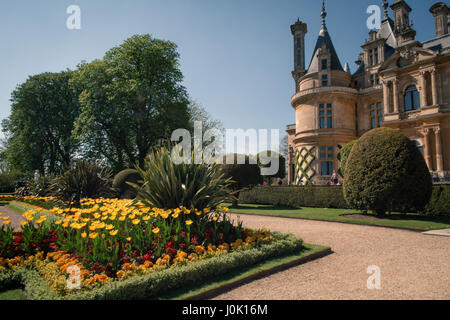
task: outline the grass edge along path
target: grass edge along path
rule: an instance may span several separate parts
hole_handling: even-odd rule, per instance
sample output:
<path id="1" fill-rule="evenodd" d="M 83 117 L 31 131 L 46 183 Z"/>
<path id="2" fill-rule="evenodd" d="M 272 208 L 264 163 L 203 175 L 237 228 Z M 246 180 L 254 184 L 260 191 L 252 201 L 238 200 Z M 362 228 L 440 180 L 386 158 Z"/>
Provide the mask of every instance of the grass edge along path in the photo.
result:
<path id="1" fill-rule="evenodd" d="M 359 210 L 345 209 L 311 208 L 307 207 L 299 207 L 295 208 L 281 207 L 270 205 L 240 204 L 238 209 L 230 208 L 230 212 L 237 214 L 241 214 L 267 216 L 285 218 L 292 218 L 309 220 L 333 222 L 354 224 L 381 227 L 385 227 L 403 229 L 417 232 L 445 229 L 450 228 L 450 217 L 432 217 L 415 214 L 408 214 L 405 219 L 400 219 L 400 214 L 392 214 L 392 216 L 387 216 L 385 220 L 368 220 L 349 217 L 343 215 L 362 214 Z M 225 202 L 224 206 L 230 206 L 231 204 Z"/>
<path id="2" fill-rule="evenodd" d="M 294 254 L 274 258 L 226 275 L 220 280 L 203 282 L 199 285 L 186 287 L 162 295 L 159 299 L 162 300 L 206 300 L 235 288 L 278 272 L 324 257 L 332 253 L 331 248 L 317 245 L 308 244 L 304 243 L 302 250 Z"/>
<path id="3" fill-rule="evenodd" d="M 39 207 L 28 204 L 23 202 L 17 201 L 12 201 L 5 207 L 7 207 L 16 212 L 20 214 L 22 214 L 29 210 L 33 210 L 40 209 L 42 210 L 38 213 L 41 215 L 45 215 L 47 217 L 47 221 L 51 222 L 62 219 L 62 218 L 46 210 Z"/>

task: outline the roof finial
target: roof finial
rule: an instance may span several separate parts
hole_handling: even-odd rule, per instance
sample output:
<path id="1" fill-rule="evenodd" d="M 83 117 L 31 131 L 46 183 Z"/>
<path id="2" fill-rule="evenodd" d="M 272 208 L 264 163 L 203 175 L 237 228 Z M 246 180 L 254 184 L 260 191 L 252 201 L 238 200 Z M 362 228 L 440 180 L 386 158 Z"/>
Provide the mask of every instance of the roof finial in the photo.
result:
<path id="1" fill-rule="evenodd" d="M 321 14 L 322 22 L 322 29 L 325 30 L 326 30 L 326 23 L 325 18 L 326 20 L 327 15 L 325 7 L 325 0 L 322 0 L 322 10 Z"/>
<path id="2" fill-rule="evenodd" d="M 383 0 L 384 17 L 384 20 L 387 20 L 388 18 L 388 11 L 389 3 L 385 0 Z"/>

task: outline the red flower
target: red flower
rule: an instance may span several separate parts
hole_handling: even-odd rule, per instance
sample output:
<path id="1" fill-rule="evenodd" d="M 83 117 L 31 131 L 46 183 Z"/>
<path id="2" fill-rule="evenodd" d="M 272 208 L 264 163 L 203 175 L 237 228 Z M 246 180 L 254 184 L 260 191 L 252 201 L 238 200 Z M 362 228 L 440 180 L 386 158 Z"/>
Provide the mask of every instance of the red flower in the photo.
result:
<path id="1" fill-rule="evenodd" d="M 175 242 L 171 240 L 172 241 L 168 241 L 165 245 L 165 248 L 174 248 L 175 244 Z"/>
<path id="2" fill-rule="evenodd" d="M 144 260 L 149 261 L 151 260 L 151 255 L 147 253 L 148 254 L 146 254 L 143 256 Z"/>
<path id="3" fill-rule="evenodd" d="M 175 249 L 171 248 L 167 248 L 166 250 L 166 254 L 172 255 L 176 255 L 177 251 Z"/>
<path id="4" fill-rule="evenodd" d="M 179 245 L 179 249 L 183 251 L 185 251 L 187 247 L 188 246 L 184 243 L 180 243 Z"/>
<path id="5" fill-rule="evenodd" d="M 16 239 L 15 237 L 13 241 L 19 243 L 23 242 L 23 238 L 21 237 L 16 237 Z"/>

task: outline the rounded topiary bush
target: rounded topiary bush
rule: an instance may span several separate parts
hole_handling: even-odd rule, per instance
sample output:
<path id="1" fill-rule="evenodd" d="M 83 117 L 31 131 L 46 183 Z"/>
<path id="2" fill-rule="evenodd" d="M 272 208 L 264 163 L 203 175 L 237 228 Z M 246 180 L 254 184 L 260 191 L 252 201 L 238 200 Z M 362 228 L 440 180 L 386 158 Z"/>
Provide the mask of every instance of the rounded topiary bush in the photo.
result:
<path id="1" fill-rule="evenodd" d="M 338 160 L 340 161 L 341 165 L 338 171 L 338 172 L 341 177 L 345 177 L 345 168 L 348 158 L 353 147 L 357 140 L 353 140 L 345 145 L 340 151 L 338 155 Z"/>
<path id="2" fill-rule="evenodd" d="M 387 128 L 380 128 L 368 132 L 358 140 L 352 148 L 345 167 L 344 190 L 345 199 L 352 208 L 363 210 L 371 210 L 381 215 L 390 212 L 396 211 L 403 212 L 423 210 L 431 197 L 432 189 L 432 179 L 424 159 L 415 144 L 400 132 Z"/>
<path id="3" fill-rule="evenodd" d="M 127 169 L 118 173 L 115 177 L 113 181 L 113 188 L 118 192 L 120 199 L 128 199 L 135 198 L 137 191 L 131 186 L 126 182 L 130 182 L 136 184 L 142 179 L 138 171 L 134 169 Z"/>

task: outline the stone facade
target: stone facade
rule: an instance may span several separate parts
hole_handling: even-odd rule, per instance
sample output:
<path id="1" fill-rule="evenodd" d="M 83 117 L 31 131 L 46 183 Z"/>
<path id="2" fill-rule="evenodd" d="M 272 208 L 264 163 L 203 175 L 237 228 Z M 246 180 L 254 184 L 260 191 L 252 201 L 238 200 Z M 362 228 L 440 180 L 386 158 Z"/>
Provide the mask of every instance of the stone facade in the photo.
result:
<path id="1" fill-rule="evenodd" d="M 396 0 L 390 7 L 393 12 L 394 20 L 389 17 L 387 1 L 383 1 L 384 15 L 381 27 L 378 31 L 370 31 L 368 40 L 362 46 L 363 51 L 356 62 L 357 68 L 355 73 L 351 74 L 347 65 L 343 69 L 334 47 L 325 22 L 327 14 L 323 3 L 322 14 L 322 25 L 309 69 L 305 69 L 304 39 L 308 27 L 299 20 L 290 28 L 294 38 L 294 57 L 295 68 L 292 74 L 296 85 L 296 91 L 291 102 L 296 114 L 295 124 L 287 127 L 289 144 L 288 179 L 291 184 L 327 184 L 333 171 L 337 171 L 340 165 L 337 156 L 340 149 L 349 142 L 358 138 L 368 131 L 381 126 L 398 129 L 416 143 L 423 155 L 435 181 L 450 180 L 450 59 L 449 7 L 440 1 L 430 8 L 430 12 L 434 18 L 436 33 L 435 37 L 429 41 L 421 42 L 415 40 L 416 32 L 410 22 L 410 14 L 412 10 L 404 0 Z"/>

